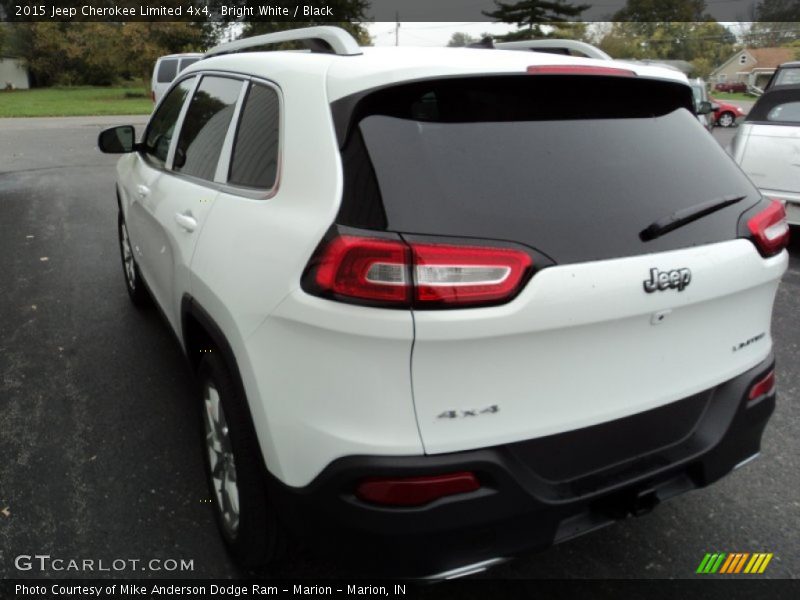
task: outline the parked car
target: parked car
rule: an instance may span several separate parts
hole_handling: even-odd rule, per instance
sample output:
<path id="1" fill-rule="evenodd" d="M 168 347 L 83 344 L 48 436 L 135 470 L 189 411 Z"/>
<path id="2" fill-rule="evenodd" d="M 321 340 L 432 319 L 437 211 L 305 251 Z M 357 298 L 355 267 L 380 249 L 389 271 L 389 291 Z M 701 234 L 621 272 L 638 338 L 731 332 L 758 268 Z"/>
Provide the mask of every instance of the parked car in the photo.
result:
<path id="1" fill-rule="evenodd" d="M 178 75 L 137 142 L 133 126 L 112 127 L 99 135 L 100 150 L 123 153 L 117 165 L 118 230 L 125 286 L 135 306 L 155 300 L 197 375 L 198 405 L 205 425 L 205 456 L 215 515 L 224 541 L 241 565 L 262 564 L 279 556 L 293 535 L 377 560 L 398 572 L 453 577 L 477 572 L 526 550 L 543 548 L 631 515 L 640 515 L 678 494 L 711 484 L 758 455 L 763 430 L 776 402 L 770 316 L 777 286 L 787 264 L 784 206 L 766 199 L 695 119 L 693 94 L 682 75 L 670 69 L 532 52 L 443 48 L 361 48 L 349 34 L 332 26 L 257 36 L 220 46 Z M 306 42 L 315 52 L 242 52 L 287 41 Z"/>
<path id="2" fill-rule="evenodd" d="M 765 87 L 765 91 L 777 86 L 787 86 L 800 85 L 800 61 L 795 61 L 781 64 L 772 76 Z"/>
<path id="3" fill-rule="evenodd" d="M 731 127 L 735 126 L 737 118 L 745 116 L 744 110 L 738 105 L 721 101 L 717 99 L 711 98 L 711 100 L 717 108 L 713 113 L 713 119 L 716 124 L 722 127 Z"/>
<path id="4" fill-rule="evenodd" d="M 151 98 L 156 105 L 159 102 L 170 85 L 179 73 L 202 58 L 202 53 L 184 53 L 180 54 L 173 54 L 159 57 L 155 63 L 151 80 Z"/>
<path id="5" fill-rule="evenodd" d="M 713 115 L 717 108 L 716 104 L 712 103 L 708 95 L 707 87 L 705 81 L 699 78 L 688 81 L 693 93 L 695 104 L 695 112 L 700 123 L 710 132 L 713 128 L 716 121 Z"/>
<path id="6" fill-rule="evenodd" d="M 800 148 L 800 84 L 773 86 L 759 98 L 732 140 L 730 153 L 765 196 L 778 200 L 785 204 L 788 222 L 794 225 L 800 225 L 800 178 L 798 174 L 798 152 Z"/>
<path id="7" fill-rule="evenodd" d="M 743 93 L 747 92 L 747 84 L 744 82 L 723 82 L 721 83 L 717 83 L 714 88 L 716 91 L 730 93 Z"/>

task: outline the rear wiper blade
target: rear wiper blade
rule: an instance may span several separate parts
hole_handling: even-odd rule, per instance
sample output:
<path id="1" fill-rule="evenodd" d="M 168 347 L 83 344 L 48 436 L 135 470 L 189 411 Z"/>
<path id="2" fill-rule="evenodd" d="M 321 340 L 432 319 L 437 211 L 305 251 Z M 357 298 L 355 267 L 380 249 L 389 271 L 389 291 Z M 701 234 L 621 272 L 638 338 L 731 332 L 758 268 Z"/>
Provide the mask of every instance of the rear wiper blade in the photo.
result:
<path id="1" fill-rule="evenodd" d="M 741 196 L 727 196 L 709 201 L 686 208 L 677 211 L 667 217 L 657 220 L 640 232 L 639 236 L 642 241 L 650 241 L 717 211 L 743 200 L 747 195 Z"/>

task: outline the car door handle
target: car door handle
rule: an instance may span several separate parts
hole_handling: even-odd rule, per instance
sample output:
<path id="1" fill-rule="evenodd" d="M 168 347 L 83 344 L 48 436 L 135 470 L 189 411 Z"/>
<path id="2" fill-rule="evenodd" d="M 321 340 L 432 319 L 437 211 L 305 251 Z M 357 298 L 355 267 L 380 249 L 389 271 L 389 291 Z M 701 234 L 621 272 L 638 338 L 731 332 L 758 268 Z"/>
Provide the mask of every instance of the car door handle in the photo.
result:
<path id="1" fill-rule="evenodd" d="M 150 188 L 145 185 L 140 185 L 136 186 L 136 191 L 138 198 L 143 199 L 150 195 Z"/>
<path id="2" fill-rule="evenodd" d="M 188 232 L 193 232 L 197 227 L 198 223 L 196 219 L 191 215 L 188 211 L 187 213 L 175 213 L 175 220 L 177 224 Z"/>

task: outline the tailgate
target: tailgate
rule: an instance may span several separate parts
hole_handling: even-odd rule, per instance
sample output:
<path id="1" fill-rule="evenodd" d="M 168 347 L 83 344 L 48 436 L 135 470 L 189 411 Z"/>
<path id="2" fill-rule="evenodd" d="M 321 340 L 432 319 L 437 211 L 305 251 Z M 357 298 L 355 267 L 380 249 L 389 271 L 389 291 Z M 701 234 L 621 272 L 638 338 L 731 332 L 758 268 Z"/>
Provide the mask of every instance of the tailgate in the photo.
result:
<path id="1" fill-rule="evenodd" d="M 415 311 L 415 340 L 412 358 L 413 391 L 419 427 L 426 452 L 439 453 L 503 444 L 581 428 L 655 408 L 717 385 L 766 359 L 771 349 L 770 325 L 772 306 L 779 279 L 788 264 L 786 252 L 764 261 L 751 242 L 742 239 L 649 255 L 551 267 L 537 273 L 517 298 L 507 305 L 476 309 L 444 311 Z M 652 268 L 662 272 L 689 268 L 692 281 L 682 290 L 671 288 L 646 294 L 643 283 L 650 279 Z"/>

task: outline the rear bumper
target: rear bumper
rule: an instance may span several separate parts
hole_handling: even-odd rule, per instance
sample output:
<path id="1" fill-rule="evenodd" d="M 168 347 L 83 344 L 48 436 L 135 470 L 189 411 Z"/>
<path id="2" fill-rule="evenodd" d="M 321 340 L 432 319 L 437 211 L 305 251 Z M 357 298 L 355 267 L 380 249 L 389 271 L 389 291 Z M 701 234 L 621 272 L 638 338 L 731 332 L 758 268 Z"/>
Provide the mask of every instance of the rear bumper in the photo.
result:
<path id="1" fill-rule="evenodd" d="M 746 400 L 749 387 L 775 366 L 772 355 L 755 368 L 712 389 L 660 409 L 584 429 L 530 441 L 465 452 L 438 455 L 405 457 L 350 456 L 333 461 L 308 487 L 290 488 L 273 480 L 274 491 L 290 524 L 316 543 L 352 553 L 398 575 L 428 575 L 543 548 L 602 527 L 628 515 L 646 513 L 658 503 L 684 492 L 711 484 L 759 452 L 763 430 L 775 406 L 775 392 L 752 401 Z M 483 487 L 474 492 L 444 498 L 419 508 L 385 508 L 361 502 L 353 493 L 356 483 L 365 477 L 440 474 L 466 470 L 476 473 Z"/>

